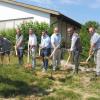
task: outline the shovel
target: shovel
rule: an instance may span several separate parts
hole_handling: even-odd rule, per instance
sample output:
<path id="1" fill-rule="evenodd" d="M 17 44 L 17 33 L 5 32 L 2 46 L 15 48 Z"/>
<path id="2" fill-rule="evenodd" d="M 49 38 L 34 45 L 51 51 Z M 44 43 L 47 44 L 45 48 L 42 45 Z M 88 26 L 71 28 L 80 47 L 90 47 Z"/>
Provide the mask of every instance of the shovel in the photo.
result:
<path id="1" fill-rule="evenodd" d="M 92 56 L 93 55 L 89 55 L 87 59 L 85 60 L 87 61 L 81 62 L 79 63 L 83 65 L 88 65 L 89 64 L 88 60 L 89 61 Z"/>
<path id="2" fill-rule="evenodd" d="M 29 57 L 30 54 L 29 47 L 28 45 L 28 49 L 27 58 L 27 64 L 25 64 L 25 68 L 33 69 L 32 68 L 32 64 L 28 63 L 30 62 Z"/>

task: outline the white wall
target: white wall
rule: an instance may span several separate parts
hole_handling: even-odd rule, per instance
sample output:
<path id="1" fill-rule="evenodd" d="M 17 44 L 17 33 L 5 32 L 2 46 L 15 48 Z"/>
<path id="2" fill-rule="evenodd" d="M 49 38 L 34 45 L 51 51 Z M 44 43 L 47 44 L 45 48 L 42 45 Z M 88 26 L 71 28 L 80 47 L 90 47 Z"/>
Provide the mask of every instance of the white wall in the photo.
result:
<path id="1" fill-rule="evenodd" d="M 50 14 L 39 11 L 33 10 L 18 6 L 14 5 L 1 2 L 0 3 L 0 21 L 2 21 L 14 19 L 28 18 L 32 17 L 34 18 L 30 20 L 41 22 L 45 22 L 49 24 L 50 24 Z M 8 27 L 10 26 L 10 23 L 12 24 L 12 22 L 10 22 L 9 22 Z M 2 26 L 1 24 L 0 26 Z M 17 25 L 17 22 L 16 23 Z M 19 25 L 19 22 L 18 23 Z M 7 28 L 7 25 L 6 26 Z"/>
<path id="2" fill-rule="evenodd" d="M 18 19 L 6 20 L 7 21 L 4 20 L 0 22 L 0 30 L 2 30 L 10 28 L 15 28 L 20 24 L 25 22 L 29 22 L 33 20 L 33 17 L 29 17 L 31 18 L 24 18 Z"/>

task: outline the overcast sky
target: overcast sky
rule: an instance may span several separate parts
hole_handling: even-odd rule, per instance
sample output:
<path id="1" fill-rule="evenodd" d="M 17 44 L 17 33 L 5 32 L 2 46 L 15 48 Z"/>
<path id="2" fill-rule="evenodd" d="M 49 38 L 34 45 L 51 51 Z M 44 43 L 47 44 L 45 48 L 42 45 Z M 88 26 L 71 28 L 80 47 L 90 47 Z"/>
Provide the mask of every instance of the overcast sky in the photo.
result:
<path id="1" fill-rule="evenodd" d="M 90 20 L 97 21 L 100 23 L 100 0 L 15 0 L 18 1 L 23 2 L 34 5 L 42 7 L 51 9 L 59 11 L 69 17 L 83 24 L 84 23 Z"/>

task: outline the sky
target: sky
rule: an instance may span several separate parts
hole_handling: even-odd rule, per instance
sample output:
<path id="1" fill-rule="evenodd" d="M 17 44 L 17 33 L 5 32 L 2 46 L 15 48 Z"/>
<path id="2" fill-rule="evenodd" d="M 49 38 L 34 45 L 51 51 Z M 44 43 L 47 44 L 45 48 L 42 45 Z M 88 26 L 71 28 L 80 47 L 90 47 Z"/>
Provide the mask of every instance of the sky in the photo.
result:
<path id="1" fill-rule="evenodd" d="M 71 18 L 77 21 L 82 24 L 84 24 L 86 22 L 91 20 L 92 21 L 96 21 L 100 23 L 100 0 L 15 0 L 21 2 L 22 2 L 33 5 L 39 6 L 41 7 L 50 9 L 58 11 Z"/>

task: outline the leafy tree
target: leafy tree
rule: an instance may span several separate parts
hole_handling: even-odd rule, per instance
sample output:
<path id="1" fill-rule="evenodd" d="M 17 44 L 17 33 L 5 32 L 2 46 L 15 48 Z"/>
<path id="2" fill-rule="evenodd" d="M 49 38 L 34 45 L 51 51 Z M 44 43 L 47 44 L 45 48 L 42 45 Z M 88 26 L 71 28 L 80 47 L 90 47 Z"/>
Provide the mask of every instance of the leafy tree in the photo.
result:
<path id="1" fill-rule="evenodd" d="M 2 34 L 2 36 L 6 38 L 10 41 L 11 41 L 12 45 L 16 44 L 15 43 L 15 32 L 16 34 L 15 29 L 5 29 L 7 30 L 2 30 L 1 29 L 0 34 Z"/>
<path id="2" fill-rule="evenodd" d="M 97 29 L 98 29 L 99 25 L 99 23 L 95 21 L 89 21 L 87 22 L 83 25 L 87 28 L 91 26 L 92 26 Z"/>

